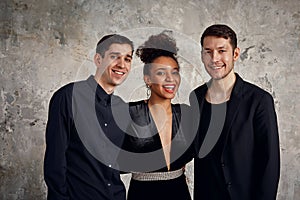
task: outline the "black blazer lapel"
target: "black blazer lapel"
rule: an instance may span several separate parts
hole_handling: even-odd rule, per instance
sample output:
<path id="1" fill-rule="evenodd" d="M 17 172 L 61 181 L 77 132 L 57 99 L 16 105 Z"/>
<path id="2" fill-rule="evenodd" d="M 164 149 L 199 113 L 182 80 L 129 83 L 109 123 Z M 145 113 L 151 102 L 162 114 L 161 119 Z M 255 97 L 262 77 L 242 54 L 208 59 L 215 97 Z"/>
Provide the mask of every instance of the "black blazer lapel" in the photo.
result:
<path id="1" fill-rule="evenodd" d="M 242 90 L 244 83 L 244 82 L 240 76 L 236 73 L 236 82 L 232 91 L 232 93 L 230 97 L 230 99 L 227 105 L 226 118 L 223 130 L 226 135 L 225 143 L 223 151 L 223 153 L 226 148 L 227 141 L 230 134 L 231 133 L 228 133 L 232 126 L 235 118 L 238 112 L 240 104 L 242 97 Z"/>
<path id="2" fill-rule="evenodd" d="M 236 74 L 236 82 L 233 88 L 232 94 L 231 95 L 230 100 L 227 105 L 226 112 L 226 117 L 224 121 L 224 126 L 222 130 L 226 134 L 225 143 L 223 151 L 224 152 L 226 145 L 228 139 L 229 133 L 228 133 L 232 126 L 236 115 L 238 111 L 242 97 L 242 90 L 244 82 L 238 74 Z M 203 141 L 201 145 L 200 144 L 200 149 L 197 155 L 201 158 L 205 157 L 212 149 L 214 145 L 217 141 L 214 141 L 219 138 L 217 138 L 213 135 L 209 134 L 205 134 L 205 138 L 198 138 L 198 140 Z M 209 82 L 201 86 L 195 90 L 195 91 L 199 105 L 200 117 L 202 112 L 205 96 L 211 81 L 209 81 Z M 202 133 L 198 133 L 198 135 L 202 136 Z"/>

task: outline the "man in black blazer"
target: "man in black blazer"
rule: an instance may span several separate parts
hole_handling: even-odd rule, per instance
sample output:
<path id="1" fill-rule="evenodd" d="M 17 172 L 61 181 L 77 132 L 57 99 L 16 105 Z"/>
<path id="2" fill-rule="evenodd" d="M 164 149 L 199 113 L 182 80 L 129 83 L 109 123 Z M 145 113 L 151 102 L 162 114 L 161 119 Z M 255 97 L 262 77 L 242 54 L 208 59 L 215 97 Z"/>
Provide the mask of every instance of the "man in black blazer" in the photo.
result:
<path id="1" fill-rule="evenodd" d="M 190 97 L 190 102 L 200 113 L 200 119 L 198 133 L 195 142 L 197 154 L 195 162 L 194 200 L 267 200 L 276 199 L 277 190 L 280 173 L 280 158 L 278 128 L 273 98 L 270 94 L 258 87 L 243 80 L 238 74 L 234 72 L 234 64 L 240 54 L 240 50 L 237 46 L 237 40 L 235 32 L 226 25 L 217 24 L 209 27 L 205 30 L 201 38 L 201 42 L 202 50 L 201 54 L 203 63 L 207 72 L 211 78 L 209 82 L 195 89 Z"/>

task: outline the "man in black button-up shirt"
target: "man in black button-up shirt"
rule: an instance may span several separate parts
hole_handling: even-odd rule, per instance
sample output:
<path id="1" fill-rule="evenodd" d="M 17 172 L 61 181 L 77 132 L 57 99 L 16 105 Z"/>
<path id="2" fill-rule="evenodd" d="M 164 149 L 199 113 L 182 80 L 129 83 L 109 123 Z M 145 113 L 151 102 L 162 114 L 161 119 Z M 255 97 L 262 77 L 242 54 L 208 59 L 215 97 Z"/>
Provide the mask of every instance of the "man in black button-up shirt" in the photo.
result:
<path id="1" fill-rule="evenodd" d="M 125 200 L 125 188 L 120 178 L 120 174 L 115 165 L 115 161 L 124 136 L 122 129 L 114 119 L 114 110 L 118 110 L 118 106 L 124 105 L 121 99 L 113 95 L 114 88 L 125 80 L 130 70 L 133 51 L 133 43 L 127 38 L 116 34 L 103 37 L 98 43 L 94 58 L 94 62 L 97 67 L 95 76 L 90 76 L 87 80 L 68 84 L 56 91 L 50 102 L 48 120 L 46 131 L 46 150 L 44 164 L 44 175 L 48 190 L 48 199 L 63 200 L 61 199 L 90 200 Z"/>

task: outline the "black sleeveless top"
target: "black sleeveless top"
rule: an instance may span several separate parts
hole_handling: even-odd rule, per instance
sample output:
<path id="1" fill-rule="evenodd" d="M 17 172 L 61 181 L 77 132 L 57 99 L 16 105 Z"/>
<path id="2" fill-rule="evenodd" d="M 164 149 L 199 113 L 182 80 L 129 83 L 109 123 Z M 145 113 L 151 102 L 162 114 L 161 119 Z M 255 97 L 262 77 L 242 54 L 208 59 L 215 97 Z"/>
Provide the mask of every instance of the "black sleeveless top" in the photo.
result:
<path id="1" fill-rule="evenodd" d="M 132 171 L 144 172 L 155 171 L 168 171 L 166 164 L 161 141 L 155 124 L 149 109 L 147 102 L 143 101 L 131 102 L 129 105 L 129 110 L 132 120 L 126 131 L 127 133 L 124 140 L 123 149 L 129 152 L 136 153 L 137 156 L 133 159 L 127 156 L 128 162 L 132 163 Z M 193 158 L 192 143 L 195 134 L 192 133 L 190 127 L 191 120 L 189 120 L 190 112 L 190 106 L 183 104 L 172 104 L 172 118 L 171 151 L 170 155 L 171 159 L 170 170 L 173 171 L 181 168 Z"/>

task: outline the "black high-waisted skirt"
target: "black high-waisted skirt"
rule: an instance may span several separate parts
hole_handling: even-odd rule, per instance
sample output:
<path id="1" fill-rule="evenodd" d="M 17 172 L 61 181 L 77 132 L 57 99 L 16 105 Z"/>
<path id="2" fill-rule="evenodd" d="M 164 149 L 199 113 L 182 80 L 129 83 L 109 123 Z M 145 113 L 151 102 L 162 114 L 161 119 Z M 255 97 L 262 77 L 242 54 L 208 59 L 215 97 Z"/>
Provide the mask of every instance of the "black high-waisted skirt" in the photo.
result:
<path id="1" fill-rule="evenodd" d="M 185 175 L 181 175 L 180 177 L 173 179 L 169 180 L 151 181 L 140 181 L 132 179 L 131 179 L 128 193 L 127 200 L 182 200 L 191 200 L 191 198 L 186 180 Z"/>

